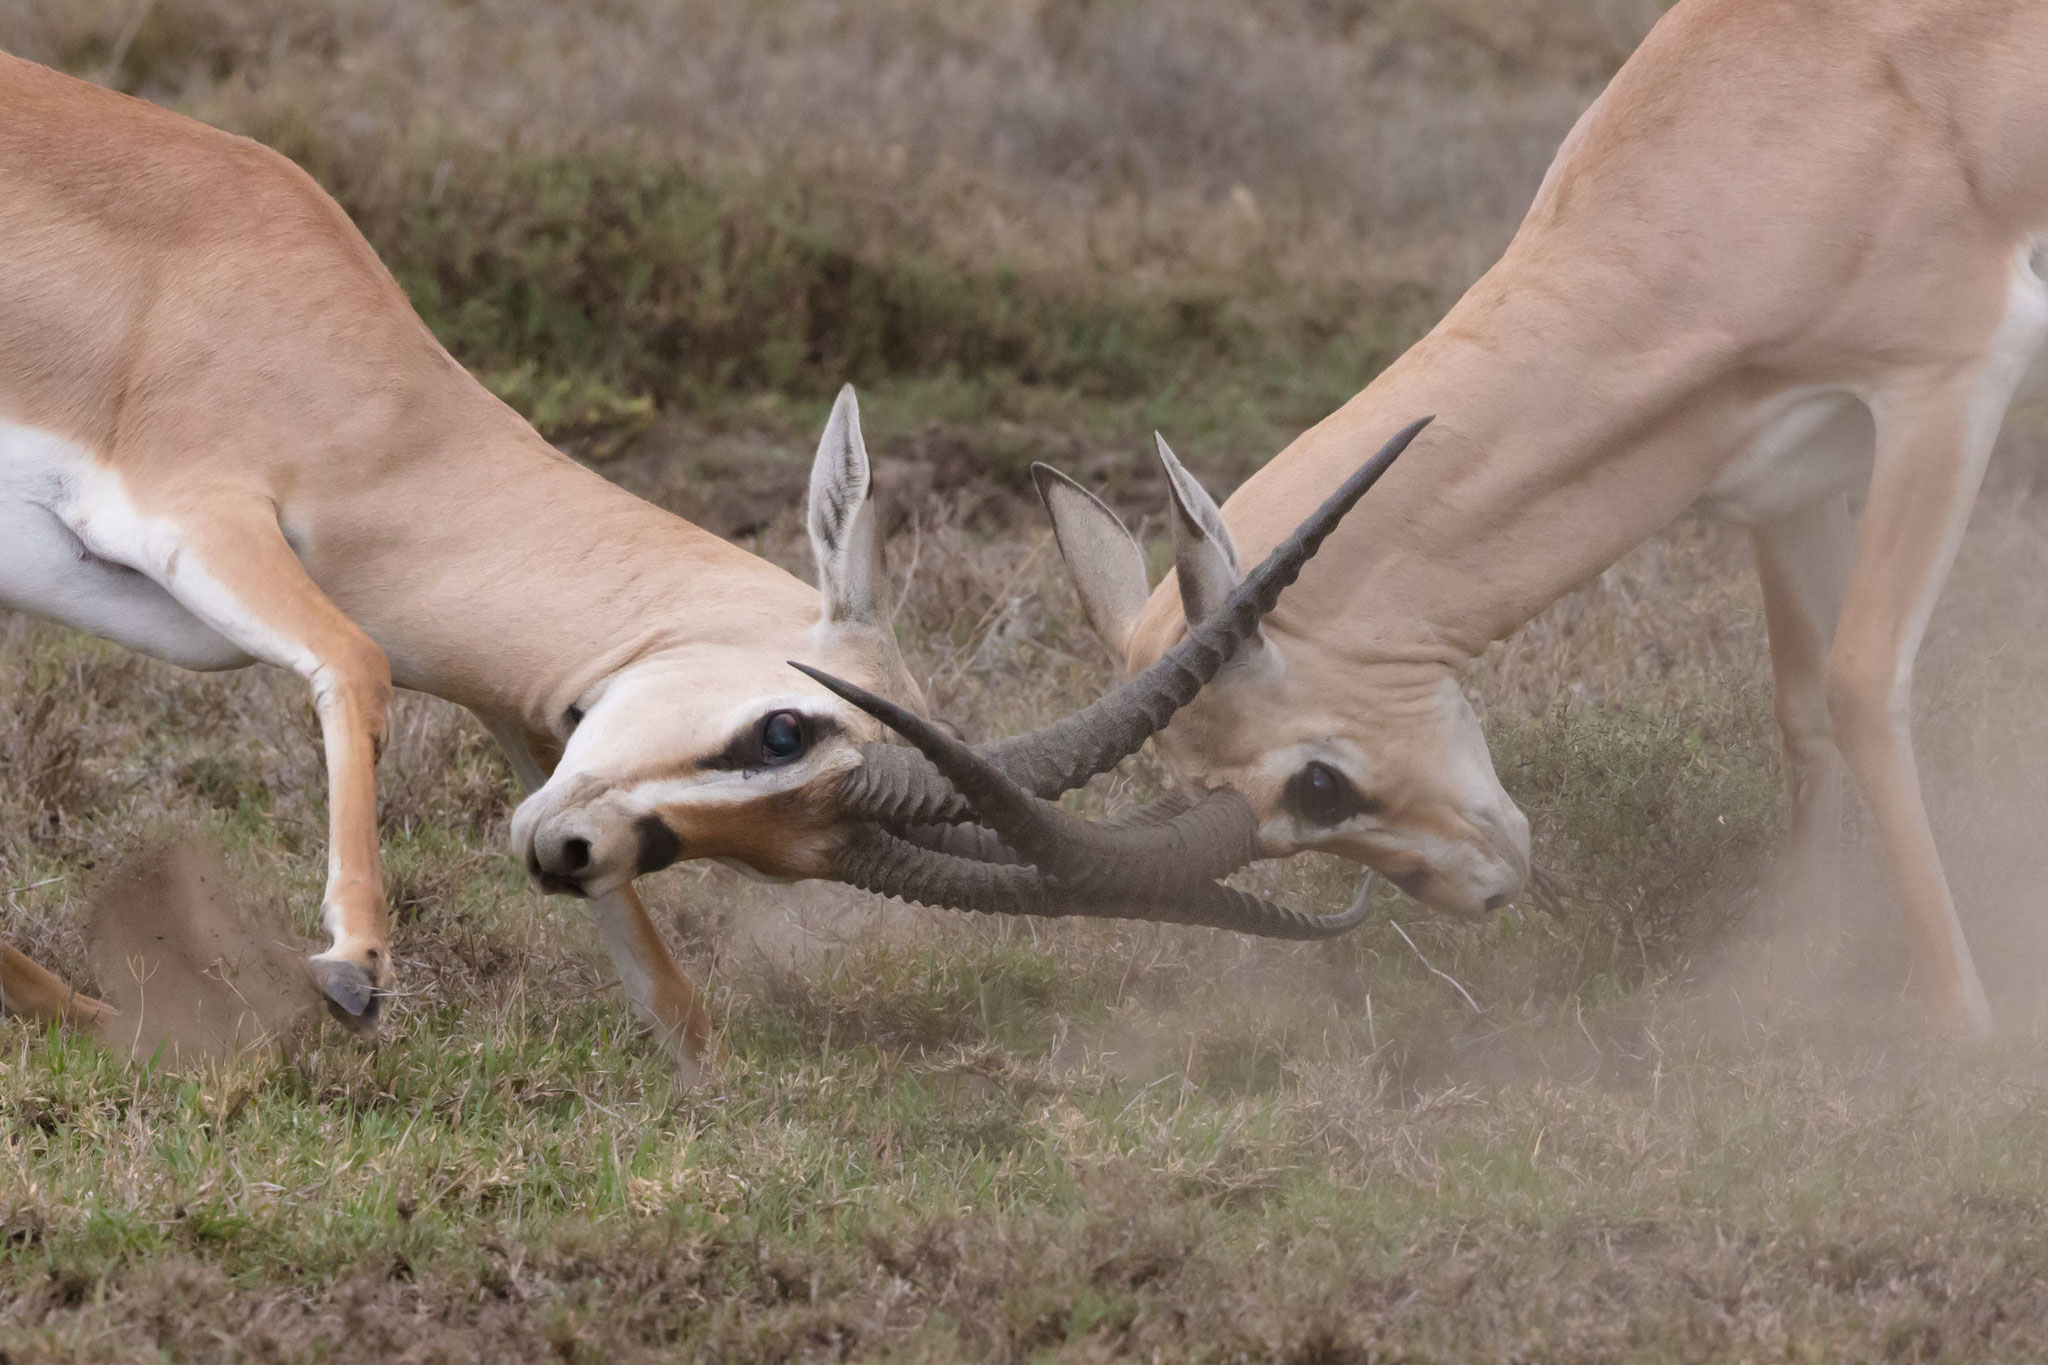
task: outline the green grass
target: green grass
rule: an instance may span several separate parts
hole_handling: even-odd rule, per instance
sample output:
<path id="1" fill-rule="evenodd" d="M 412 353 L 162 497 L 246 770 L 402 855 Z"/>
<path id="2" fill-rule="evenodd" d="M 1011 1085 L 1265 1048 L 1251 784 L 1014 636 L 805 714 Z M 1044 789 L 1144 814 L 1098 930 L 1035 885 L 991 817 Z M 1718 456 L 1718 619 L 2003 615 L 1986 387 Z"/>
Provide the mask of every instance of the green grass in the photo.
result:
<path id="1" fill-rule="evenodd" d="M 1962 1058 L 1925 1041 L 1879 904 L 1835 998 L 1804 1007 L 1759 994 L 1758 874 L 1780 817 L 1757 643 L 1703 631 L 1688 611 L 1727 613 L 1722 543 L 1687 531 L 1646 551 L 1533 627 L 1525 656 L 1490 657 L 1477 673 L 1502 774 L 1535 819 L 1547 893 L 1479 927 L 1435 923 L 1389 893 L 1365 929 L 1330 945 L 1279 945 L 1148 925 L 1013 922 L 895 909 L 842 890 L 767 887 L 694 866 L 654 879 L 651 902 L 716 1013 L 722 1054 L 699 1090 L 678 1093 L 656 1048 L 633 1031 L 577 906 L 537 895 L 502 848 L 510 779 L 479 729 L 450 708 L 402 697 L 381 775 L 387 880 L 405 989 L 375 1047 L 328 1031 L 299 1050 L 183 1073 L 127 1065 L 75 1038 L 0 1022 L 0 1348 L 7 1360 L 666 1359 L 1899 1360 L 2030 1359 L 2047 1316 L 2048 1103 L 2023 897 L 2002 917 L 1984 862 L 2015 856 L 1984 820 L 1983 770 L 1933 776 L 1942 810 L 1970 814 L 1957 880 L 2010 1034 L 1989 1052 Z M 0 932 L 88 984 L 80 927 L 101 870 L 155 830 L 203 828 L 222 843 L 244 894 L 310 929 L 322 859 L 323 783 L 303 689 L 267 673 L 201 678 L 19 621 L 0 640 L 0 684 L 17 703 L 0 724 Z M 998 733 L 1100 686 L 1054 568 L 1016 535 L 987 538 L 935 522 L 901 621 L 913 664 L 971 733 Z M 1989 724 L 2015 772 L 2048 738 L 2014 719 L 2040 663 L 2012 646 L 1984 662 L 1968 634 L 1932 642 L 1929 753 L 1969 758 Z M 1656 619 L 1668 682 L 1617 684 L 1614 698 L 1516 706 L 1532 658 L 1569 625 L 1584 677 L 1619 679 L 1645 643 L 1619 627 L 1652 578 L 1672 606 Z M 1309 858 L 1252 872 L 1248 884 L 1301 904 L 1338 904 L 1350 891 L 1346 870 Z M 1969 603 L 2032 550 L 2018 534 L 1973 541 L 1958 578 Z M 1119 809 L 1159 780 L 1145 759 L 1090 799 Z M 1689 649 L 1747 661 L 1718 675 Z"/>
<path id="2" fill-rule="evenodd" d="M 1518 1080 L 1444 1082 L 1390 1103 L 1364 1031 L 1340 1022 L 1320 1047 L 1290 1046 L 1275 1030 L 1311 1002 L 1268 991 L 1197 1026 L 1196 1059 L 1123 1069 L 1100 1043 L 1120 1008 L 1078 1027 L 1068 1001 L 1104 988 L 1104 976 L 1049 991 L 1047 953 L 982 935 L 957 944 L 946 968 L 923 946 L 891 957 L 869 948 L 817 984 L 806 1028 L 769 998 L 728 1019 L 728 1056 L 706 1091 L 680 1097 L 610 1001 L 422 1009 L 374 1052 L 338 1042 L 189 1075 L 149 1074 L 75 1040 L 10 1030 L 4 1088 L 8 1189 L 0 1210 L 0 1345 L 13 1359 L 214 1358 L 217 1330 L 250 1355 L 316 1359 L 410 1351 L 418 1358 L 794 1358 L 810 1355 L 1088 1359 L 1103 1354 L 1293 1358 L 1741 1359 L 1751 1355 L 2025 1359 L 2048 1188 L 2048 1120 L 2035 1039 L 1961 1067 L 1939 1056 L 1821 1060 L 1798 1029 L 1707 1041 L 1676 1017 L 1623 1027 L 1597 1012 L 1587 1032 L 1520 1021 L 1488 1047 L 1530 1046 L 1541 1061 Z M 1392 1037 L 1431 992 L 1426 973 L 1387 955 L 1373 983 Z M 931 1032 L 935 974 L 1034 983 L 979 1014 L 972 985 L 944 993 L 962 1009 Z M 1556 1075 L 1574 1040 L 1659 1063 L 1579 1080 Z"/>

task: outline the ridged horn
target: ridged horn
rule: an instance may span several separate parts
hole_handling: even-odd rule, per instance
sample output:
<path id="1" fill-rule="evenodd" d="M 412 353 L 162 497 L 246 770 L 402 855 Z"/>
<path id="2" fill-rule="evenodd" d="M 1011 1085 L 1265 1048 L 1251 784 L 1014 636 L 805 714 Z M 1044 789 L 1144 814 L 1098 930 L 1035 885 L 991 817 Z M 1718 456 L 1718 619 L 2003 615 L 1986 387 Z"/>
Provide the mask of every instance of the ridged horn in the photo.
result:
<path id="1" fill-rule="evenodd" d="M 1145 669 L 1087 707 L 1043 729 L 992 744 L 985 751 L 987 758 L 1028 792 L 1046 798 L 1077 788 L 1138 750 L 1210 681 L 1243 643 L 1255 634 L 1261 617 L 1272 610 L 1284 589 L 1292 584 L 1332 530 L 1434 418 L 1425 416 L 1401 429 L 1246 577 L 1209 619 L 1191 624 L 1187 638 Z"/>
<path id="2" fill-rule="evenodd" d="M 1257 816 L 1249 802 L 1233 789 L 1214 790 L 1191 808 L 1169 819 L 1126 825 L 1094 824 L 1074 818 L 1019 786 L 985 756 L 920 715 L 866 690 L 801 663 L 792 665 L 846 701 L 871 714 L 917 746 L 999 840 L 1069 890 L 1091 896 L 1117 896 L 1140 902 L 1162 899 L 1226 876 L 1249 863 L 1256 853 Z"/>
<path id="3" fill-rule="evenodd" d="M 1169 899 L 1152 901 L 1086 895 L 1052 882 L 1032 867 L 973 861 L 926 849 L 873 826 L 859 826 L 839 854 L 834 870 L 837 880 L 877 893 L 925 905 L 985 913 L 1124 918 L 1210 927 L 1277 939 L 1320 941 L 1355 930 L 1367 914 L 1372 879 L 1368 876 L 1355 899 L 1343 912 L 1325 916 L 1305 914 L 1211 881 L 1188 889 Z"/>
<path id="4" fill-rule="evenodd" d="M 1248 575 L 1210 618 L 1190 625 L 1188 636 L 1159 659 L 1089 706 L 1043 729 L 984 746 L 980 755 L 1027 793 L 1048 799 L 1078 787 L 1139 749 L 1209 682 L 1257 627 L 1346 514 L 1433 419 L 1425 416 L 1400 430 Z M 873 820 L 895 830 L 909 824 L 959 823 L 974 816 L 940 772 L 898 745 L 871 745 L 840 788 L 840 810 L 852 818 Z"/>

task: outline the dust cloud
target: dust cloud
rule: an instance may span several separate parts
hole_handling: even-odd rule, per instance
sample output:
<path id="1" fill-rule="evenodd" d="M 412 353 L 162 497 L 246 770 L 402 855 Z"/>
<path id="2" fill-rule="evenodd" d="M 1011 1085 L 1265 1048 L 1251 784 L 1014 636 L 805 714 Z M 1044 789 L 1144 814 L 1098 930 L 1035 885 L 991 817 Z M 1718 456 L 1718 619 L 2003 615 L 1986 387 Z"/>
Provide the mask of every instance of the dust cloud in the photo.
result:
<path id="1" fill-rule="evenodd" d="M 293 934 L 280 914 L 268 914 L 239 900 L 218 849 L 205 839 L 189 835 L 152 844 L 124 860 L 98 889 L 91 906 L 88 952 L 101 988 L 120 1014 L 106 1028 L 107 1041 L 136 1059 L 184 1064 L 246 1052 L 292 1036 L 318 1019 L 321 998 L 304 961 L 313 945 Z"/>

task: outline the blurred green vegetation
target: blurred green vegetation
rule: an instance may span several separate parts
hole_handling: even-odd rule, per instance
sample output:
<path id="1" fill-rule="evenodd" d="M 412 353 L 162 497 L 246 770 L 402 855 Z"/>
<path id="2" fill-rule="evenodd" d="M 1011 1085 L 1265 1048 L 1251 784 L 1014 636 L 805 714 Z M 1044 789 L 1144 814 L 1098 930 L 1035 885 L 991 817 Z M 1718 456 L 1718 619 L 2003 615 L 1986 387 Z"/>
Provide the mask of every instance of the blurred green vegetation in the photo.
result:
<path id="1" fill-rule="evenodd" d="M 1341 403 L 1421 329 L 1423 313 L 1412 306 L 1362 310 L 1340 331 L 1297 317 L 1278 325 L 1254 320 L 1220 292 L 1121 289 L 1101 278 L 1080 289 L 1002 263 L 967 267 L 909 248 L 874 256 L 855 247 L 838 203 L 736 173 L 704 175 L 625 148 L 574 157 L 501 155 L 453 144 L 392 156 L 339 146 L 306 129 L 281 128 L 266 138 L 321 179 L 365 233 L 430 326 L 458 358 L 551 437 L 589 455 L 613 452 L 671 406 L 710 415 L 759 395 L 818 403 L 847 381 L 874 387 L 940 380 L 983 411 L 1021 389 L 1047 391 L 1070 406 L 1142 407 L 1164 392 L 1181 396 L 1177 425 L 1194 431 L 1237 422 L 1263 402 L 1260 421 L 1299 428 Z"/>

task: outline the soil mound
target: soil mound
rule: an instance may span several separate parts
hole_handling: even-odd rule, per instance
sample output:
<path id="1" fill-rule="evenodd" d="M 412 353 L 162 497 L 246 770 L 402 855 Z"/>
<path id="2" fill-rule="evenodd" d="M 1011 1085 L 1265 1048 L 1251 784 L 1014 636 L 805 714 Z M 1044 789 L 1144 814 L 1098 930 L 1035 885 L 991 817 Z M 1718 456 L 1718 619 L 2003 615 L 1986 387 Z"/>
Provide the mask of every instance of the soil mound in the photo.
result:
<path id="1" fill-rule="evenodd" d="M 239 901 L 218 851 L 205 840 L 188 836 L 148 847 L 124 861 L 97 890 L 88 933 L 89 952 L 99 983 L 120 1016 L 107 1027 L 107 1041 L 141 1059 L 185 1062 L 240 1053 L 286 1037 L 316 1019 L 321 998 L 305 963 L 311 945 L 290 932 L 279 916 L 257 912 Z"/>

